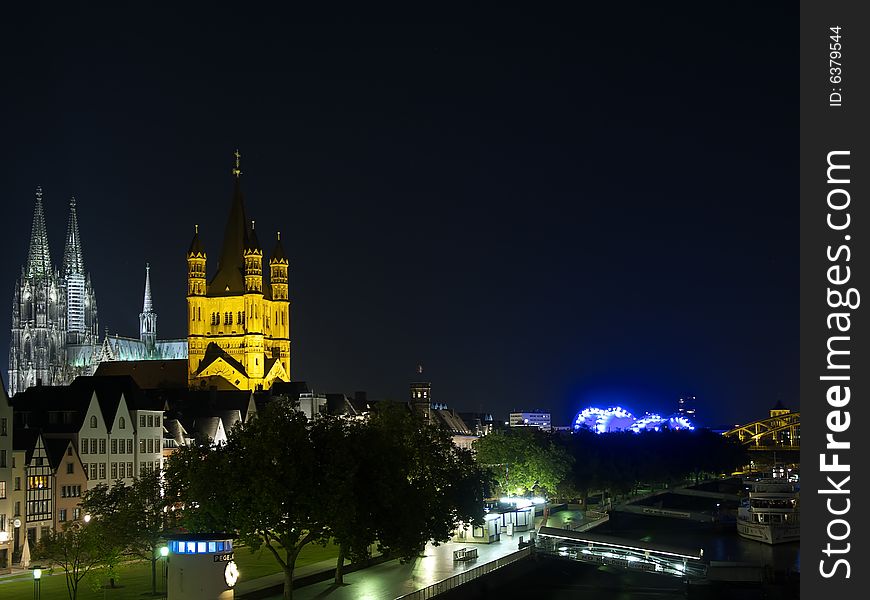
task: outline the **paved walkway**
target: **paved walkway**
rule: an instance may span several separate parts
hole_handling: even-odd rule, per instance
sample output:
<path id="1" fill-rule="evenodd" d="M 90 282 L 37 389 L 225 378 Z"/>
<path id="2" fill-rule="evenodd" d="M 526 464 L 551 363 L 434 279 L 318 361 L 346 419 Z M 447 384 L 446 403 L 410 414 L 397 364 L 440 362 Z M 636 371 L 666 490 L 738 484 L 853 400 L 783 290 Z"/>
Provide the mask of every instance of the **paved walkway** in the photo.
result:
<path id="1" fill-rule="evenodd" d="M 489 544 L 474 544 L 447 542 L 436 547 L 430 544 L 425 547 L 425 556 L 403 565 L 394 560 L 349 574 L 344 575 L 345 586 L 335 586 L 332 580 L 302 587 L 294 590 L 294 600 L 326 599 L 331 600 L 393 600 L 400 596 L 417 590 L 459 573 L 516 551 L 520 535 L 527 541 L 530 532 L 521 532 L 512 537 L 503 535 L 500 542 Z M 478 556 L 477 560 L 453 562 L 453 551 L 461 548 L 477 548 Z M 269 600 L 280 599 L 282 595 L 274 595 Z"/>
<path id="2" fill-rule="evenodd" d="M 517 551 L 520 537 L 525 541 L 529 541 L 530 531 L 523 531 L 510 536 L 502 534 L 500 541 L 492 544 L 475 544 L 448 542 L 436 547 L 430 544 L 426 546 L 424 556 L 402 566 L 397 559 L 344 575 L 344 586 L 335 586 L 332 580 L 305 586 L 294 590 L 294 600 L 393 600 L 402 595 L 413 592 L 462 572 Z M 557 527 L 572 528 L 586 521 L 584 511 L 573 510 L 554 513 L 549 516 L 548 525 Z M 243 589 L 241 581 L 236 588 L 237 592 L 266 588 L 266 579 L 272 584 L 283 583 L 283 577 L 276 575 L 249 581 Z M 462 548 L 473 548 L 478 550 L 478 559 L 453 563 L 453 551 Z M 323 568 L 322 563 L 315 563 L 297 571 L 297 577 Z M 326 561 L 329 569 L 334 571 L 335 561 Z M 542 517 L 536 517 L 535 522 L 536 529 L 541 525 Z M 267 600 L 279 600 L 282 596 L 278 593 Z"/>

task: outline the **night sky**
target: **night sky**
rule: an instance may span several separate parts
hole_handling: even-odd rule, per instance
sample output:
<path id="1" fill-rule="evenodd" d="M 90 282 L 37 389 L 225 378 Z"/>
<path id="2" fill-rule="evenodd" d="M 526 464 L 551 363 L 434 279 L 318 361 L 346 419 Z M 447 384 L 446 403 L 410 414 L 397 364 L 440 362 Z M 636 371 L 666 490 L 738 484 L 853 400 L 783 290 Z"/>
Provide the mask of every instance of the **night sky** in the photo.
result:
<path id="1" fill-rule="evenodd" d="M 692 10 L 633 9 L 620 3 L 611 14 L 549 14 L 545 25 L 524 14 L 489 16 L 473 25 L 311 25 L 292 15 L 227 11 L 85 13 L 74 7 L 9 17 L 4 34 L 2 161 L 5 235 L 0 238 L 0 305 L 10 308 L 16 278 L 27 255 L 35 187 L 42 184 L 53 261 L 60 266 L 70 195 L 77 199 L 85 262 L 96 291 L 102 331 L 137 337 L 146 262 L 150 261 L 159 338 L 185 337 L 185 251 L 198 223 L 213 275 L 232 192 L 232 152 L 239 147 L 247 211 L 268 254 L 279 229 L 291 266 L 292 376 L 321 392 L 368 391 L 370 397 L 405 399 L 418 362 L 433 385 L 433 399 L 461 410 L 486 410 L 503 419 L 512 408 L 548 408 L 561 426 L 583 405 L 619 403 L 636 412 L 673 410 L 679 394 L 695 394 L 702 423 L 715 426 L 761 418 L 778 399 L 798 409 L 798 9 L 720 7 L 705 13 Z M 5 381 L 11 310 L 0 331 Z"/>

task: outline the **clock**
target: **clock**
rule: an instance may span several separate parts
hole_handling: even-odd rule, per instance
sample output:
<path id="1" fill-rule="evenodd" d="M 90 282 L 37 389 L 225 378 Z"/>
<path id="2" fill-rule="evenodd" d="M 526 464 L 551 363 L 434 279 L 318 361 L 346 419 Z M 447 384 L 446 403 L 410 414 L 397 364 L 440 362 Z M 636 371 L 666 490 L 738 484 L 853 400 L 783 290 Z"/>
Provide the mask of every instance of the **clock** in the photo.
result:
<path id="1" fill-rule="evenodd" d="M 224 572 L 225 581 L 229 588 L 233 588 L 237 581 L 239 576 L 239 571 L 235 562 L 233 561 L 229 561 L 226 566 Z"/>

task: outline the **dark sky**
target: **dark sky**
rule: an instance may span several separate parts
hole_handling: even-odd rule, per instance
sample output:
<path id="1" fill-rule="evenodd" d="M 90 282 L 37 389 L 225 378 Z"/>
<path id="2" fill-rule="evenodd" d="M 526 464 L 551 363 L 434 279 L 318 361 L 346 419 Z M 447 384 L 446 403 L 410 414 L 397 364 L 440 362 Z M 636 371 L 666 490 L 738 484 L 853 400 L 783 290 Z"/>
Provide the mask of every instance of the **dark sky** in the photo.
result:
<path id="1" fill-rule="evenodd" d="M 291 261 L 292 375 L 322 392 L 366 390 L 374 397 L 405 398 L 418 361 L 433 384 L 433 398 L 461 410 L 488 410 L 503 418 L 511 408 L 550 408 L 556 424 L 566 424 L 582 405 L 619 402 L 636 412 L 671 410 L 680 393 L 696 394 L 702 422 L 714 426 L 761 417 L 776 400 L 798 407 L 798 8 L 723 5 L 702 13 L 696 2 L 687 10 L 614 6 L 610 14 L 491 15 L 473 25 L 312 25 L 290 15 L 216 10 L 87 13 L 76 7 L 10 17 L 5 26 L 2 157 L 5 235 L 0 238 L 0 293 L 10 298 L 28 247 L 35 186 L 43 185 L 53 260 L 60 264 L 70 194 L 77 198 L 85 261 L 96 290 L 102 329 L 137 336 L 145 262 L 150 262 L 160 338 L 185 336 L 185 252 L 197 222 L 214 270 L 232 190 L 231 153 L 239 147 L 248 212 L 268 253 L 279 228 Z M 0 348 L 8 349 L 9 327 L 0 328 Z"/>

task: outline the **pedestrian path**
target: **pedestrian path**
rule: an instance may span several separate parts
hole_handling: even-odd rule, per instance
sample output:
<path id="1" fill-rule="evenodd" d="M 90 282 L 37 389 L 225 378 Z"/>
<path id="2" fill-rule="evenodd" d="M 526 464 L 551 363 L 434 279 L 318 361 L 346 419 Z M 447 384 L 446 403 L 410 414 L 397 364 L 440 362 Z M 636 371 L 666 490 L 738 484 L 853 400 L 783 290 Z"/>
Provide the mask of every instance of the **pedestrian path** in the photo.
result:
<path id="1" fill-rule="evenodd" d="M 520 537 L 528 541 L 529 532 L 522 532 L 511 536 L 502 535 L 501 541 L 490 544 L 473 544 L 449 542 L 436 546 L 429 544 L 425 547 L 424 556 L 403 565 L 394 560 L 344 575 L 345 585 L 336 586 L 332 580 L 305 586 L 294 590 L 294 600 L 394 600 L 398 597 L 418 590 L 462 572 L 517 551 Z M 454 563 L 452 551 L 469 547 L 478 549 L 478 559 Z M 281 599 L 281 594 L 269 596 L 269 600 Z"/>

